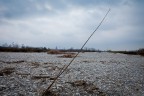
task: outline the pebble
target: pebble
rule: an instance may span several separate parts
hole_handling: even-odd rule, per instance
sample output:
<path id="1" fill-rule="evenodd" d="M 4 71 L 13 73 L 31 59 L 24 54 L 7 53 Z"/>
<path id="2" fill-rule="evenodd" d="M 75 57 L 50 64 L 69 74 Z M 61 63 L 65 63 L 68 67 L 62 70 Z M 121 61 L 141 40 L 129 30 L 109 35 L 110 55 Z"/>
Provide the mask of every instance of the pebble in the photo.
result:
<path id="1" fill-rule="evenodd" d="M 85 52 L 86 53 L 81 53 L 79 57 L 67 68 L 71 70 L 66 73 L 64 72 L 52 87 L 52 90 L 57 91 L 53 93 L 57 93 L 61 96 L 82 96 L 80 95 L 87 96 L 98 96 L 100 93 L 108 95 L 115 95 L 115 94 L 127 96 L 142 96 L 144 92 L 144 85 L 143 87 L 144 81 L 144 68 L 143 70 L 144 62 L 144 58 L 140 56 L 134 55 L 116 54 L 103 52 L 99 53 Z M 58 58 L 57 55 L 51 55 L 44 53 L 18 53 L 20 54 L 11 53 L 5 52 L 7 53 L 0 52 L 0 61 L 12 61 L 10 62 L 23 60 L 25 62 L 23 63 L 13 63 L 9 64 L 3 63 L 0 64 L 0 68 L 11 67 L 16 67 L 16 72 L 25 73 L 30 73 L 29 67 L 30 69 L 31 67 L 31 75 L 36 74 L 34 75 L 38 75 L 45 74 L 54 77 L 58 74 L 59 70 L 59 68 L 62 68 L 63 64 L 68 64 L 70 60 L 68 57 L 66 60 L 61 60 L 64 58 Z M 29 74 L 25 75 L 25 78 L 21 78 L 22 76 L 23 75 L 11 74 L 8 76 L 0 76 L 0 93 L 3 93 L 2 96 L 37 96 L 42 92 L 51 84 L 52 80 L 48 80 L 50 79 L 46 77 L 44 81 L 43 78 L 35 79 L 31 79 Z M 91 83 L 94 81 L 95 87 L 100 89 L 97 93 L 93 93 L 93 95 L 88 92 L 86 92 L 85 88 L 82 86 L 70 86 L 72 85 L 64 82 L 73 82 L 78 80 L 83 80 L 88 82 Z M 37 62 L 41 64 L 36 68 L 33 68 L 31 62 Z M 53 68 L 54 66 L 58 66 L 60 67 L 55 70 L 51 70 L 48 68 Z M 52 67 L 43 67 L 45 62 L 47 65 Z M 82 61 L 88 61 L 88 62 L 81 63 L 79 62 L 84 62 Z M 52 64 L 48 64 L 52 62 L 56 62 Z M 60 64 L 57 63 L 62 63 Z"/>

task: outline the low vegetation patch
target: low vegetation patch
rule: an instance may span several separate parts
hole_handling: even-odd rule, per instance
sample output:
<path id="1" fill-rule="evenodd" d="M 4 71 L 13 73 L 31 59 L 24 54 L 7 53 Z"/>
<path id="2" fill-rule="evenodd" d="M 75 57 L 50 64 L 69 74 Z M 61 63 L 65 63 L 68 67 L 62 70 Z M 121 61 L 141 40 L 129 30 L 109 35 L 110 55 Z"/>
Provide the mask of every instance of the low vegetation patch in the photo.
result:
<path id="1" fill-rule="evenodd" d="M 71 58 L 75 57 L 75 54 L 67 53 L 69 54 L 65 54 L 61 56 L 57 56 L 59 57 L 64 58 Z"/>
<path id="2" fill-rule="evenodd" d="M 37 62 L 31 62 L 31 65 L 36 68 L 40 66 L 41 65 Z"/>
<path id="3" fill-rule="evenodd" d="M 0 62 L 9 64 L 18 63 L 22 63 L 26 61 L 22 60 L 19 60 L 21 61 L 10 61 L 12 62 L 8 61 L 0 61 Z"/>
<path id="4" fill-rule="evenodd" d="M 60 96 L 59 93 L 51 90 L 47 91 L 46 91 L 41 95 L 44 96 Z"/>
<path id="5" fill-rule="evenodd" d="M 58 50 L 50 50 L 46 53 L 51 54 L 63 54 L 65 53 Z"/>
<path id="6" fill-rule="evenodd" d="M 106 94 L 100 90 L 97 86 L 92 83 L 89 83 L 83 80 L 76 80 L 78 81 L 70 82 L 66 82 L 69 83 L 74 87 L 79 87 L 86 91 L 87 92 L 91 94 L 95 93 L 99 95 L 97 96 L 106 96 Z"/>
<path id="7" fill-rule="evenodd" d="M 5 68 L 1 70 L 0 71 L 0 76 L 9 75 L 14 72 L 15 68 Z"/>
<path id="8" fill-rule="evenodd" d="M 32 76 L 32 79 L 39 79 L 46 78 L 50 78 L 50 76 Z"/>
<path id="9" fill-rule="evenodd" d="M 80 86 L 86 86 L 87 85 L 86 81 L 82 80 L 78 80 L 73 82 L 67 82 L 70 83 L 73 87 Z"/>

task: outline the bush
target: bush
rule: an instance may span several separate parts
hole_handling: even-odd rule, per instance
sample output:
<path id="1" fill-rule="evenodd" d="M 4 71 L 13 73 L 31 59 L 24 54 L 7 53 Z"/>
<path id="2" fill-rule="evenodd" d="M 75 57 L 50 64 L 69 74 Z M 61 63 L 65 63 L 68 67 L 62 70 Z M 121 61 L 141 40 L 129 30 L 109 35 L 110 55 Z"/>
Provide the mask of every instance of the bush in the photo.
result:
<path id="1" fill-rule="evenodd" d="M 139 49 L 138 52 L 138 54 L 144 56 L 144 49 Z"/>
<path id="2" fill-rule="evenodd" d="M 58 50 L 51 50 L 46 53 L 51 54 L 62 54 L 64 53 Z"/>

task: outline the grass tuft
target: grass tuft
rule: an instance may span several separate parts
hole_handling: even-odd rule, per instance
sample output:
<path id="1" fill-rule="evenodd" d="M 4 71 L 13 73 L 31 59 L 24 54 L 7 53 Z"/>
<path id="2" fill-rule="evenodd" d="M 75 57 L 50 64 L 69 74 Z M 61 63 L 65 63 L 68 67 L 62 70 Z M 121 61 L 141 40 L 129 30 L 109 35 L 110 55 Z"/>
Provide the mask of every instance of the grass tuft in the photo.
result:
<path id="1" fill-rule="evenodd" d="M 5 68 L 1 70 L 0 71 L 0 76 L 9 75 L 14 72 L 15 68 Z"/>

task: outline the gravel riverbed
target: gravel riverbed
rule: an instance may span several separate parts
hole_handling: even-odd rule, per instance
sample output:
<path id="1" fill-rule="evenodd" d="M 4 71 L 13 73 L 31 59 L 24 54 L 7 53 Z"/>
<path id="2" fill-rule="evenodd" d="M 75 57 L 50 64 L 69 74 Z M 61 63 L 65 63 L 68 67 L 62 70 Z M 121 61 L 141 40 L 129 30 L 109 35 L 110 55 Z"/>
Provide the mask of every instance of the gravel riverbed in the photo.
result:
<path id="1" fill-rule="evenodd" d="M 144 57 L 137 55 L 129 55 L 116 53 L 99 52 L 101 53 L 95 52 L 87 52 L 83 53 L 80 53 L 78 57 L 74 61 L 62 75 L 58 79 L 51 89 L 51 96 L 144 96 Z M 45 53 L 27 53 L 5 52 L 0 52 L 0 96 L 41 96 L 45 90 L 51 83 L 63 67 L 63 66 L 68 64 L 72 58 L 66 58 L 60 57 L 64 54 L 53 55 Z"/>

